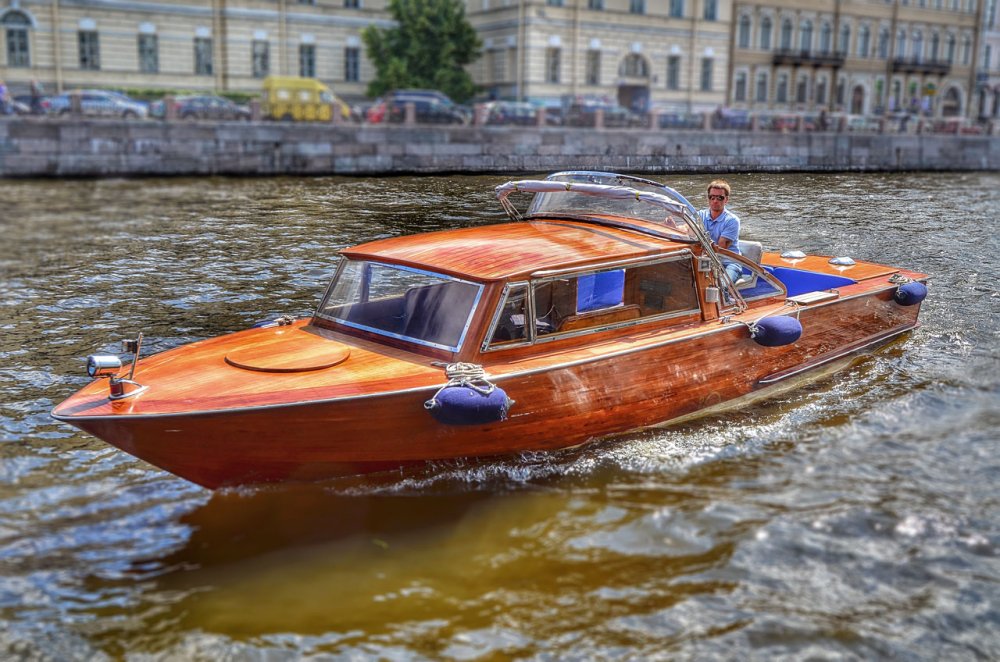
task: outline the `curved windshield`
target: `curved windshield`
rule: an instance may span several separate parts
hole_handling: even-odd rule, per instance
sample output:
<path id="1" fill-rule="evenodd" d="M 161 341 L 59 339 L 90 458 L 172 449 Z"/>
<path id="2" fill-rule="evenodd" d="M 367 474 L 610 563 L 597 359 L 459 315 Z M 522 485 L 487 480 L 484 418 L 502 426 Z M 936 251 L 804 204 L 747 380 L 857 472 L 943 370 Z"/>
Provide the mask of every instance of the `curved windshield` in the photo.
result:
<path id="1" fill-rule="evenodd" d="M 649 221 L 665 226 L 669 233 L 684 241 L 690 241 L 692 235 L 688 230 L 687 221 L 680 214 L 669 211 L 660 205 L 632 197 L 610 197 L 598 196 L 579 191 L 570 191 L 545 192 L 536 194 L 526 216 L 613 217 Z M 675 200 L 679 197 L 670 189 L 650 180 L 610 173 L 580 171 L 559 173 L 548 177 L 545 181 L 591 184 L 618 187 L 627 187 L 642 192 L 654 193 Z M 686 208 L 688 202 L 680 197 Z"/>
<path id="2" fill-rule="evenodd" d="M 457 351 L 464 340 L 472 314 L 481 294 L 481 285 L 439 274 L 400 266 L 367 261 L 345 260 L 329 288 L 316 313 L 317 318 L 333 321 L 346 326 L 435 348 Z"/>

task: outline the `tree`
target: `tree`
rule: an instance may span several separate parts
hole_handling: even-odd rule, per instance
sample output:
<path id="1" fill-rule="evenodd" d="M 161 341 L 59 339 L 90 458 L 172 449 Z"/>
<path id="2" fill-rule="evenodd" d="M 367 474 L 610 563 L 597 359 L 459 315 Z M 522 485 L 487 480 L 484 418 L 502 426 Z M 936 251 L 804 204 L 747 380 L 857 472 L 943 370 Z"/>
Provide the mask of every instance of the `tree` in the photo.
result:
<path id="1" fill-rule="evenodd" d="M 478 59 L 482 43 L 466 17 L 462 0 L 390 0 L 389 10 L 398 25 L 387 30 L 368 25 L 362 33 L 368 56 L 375 66 L 377 74 L 366 90 L 373 98 L 395 88 L 432 88 L 444 92 L 457 102 L 464 102 L 475 93 L 475 85 L 464 67 Z"/>

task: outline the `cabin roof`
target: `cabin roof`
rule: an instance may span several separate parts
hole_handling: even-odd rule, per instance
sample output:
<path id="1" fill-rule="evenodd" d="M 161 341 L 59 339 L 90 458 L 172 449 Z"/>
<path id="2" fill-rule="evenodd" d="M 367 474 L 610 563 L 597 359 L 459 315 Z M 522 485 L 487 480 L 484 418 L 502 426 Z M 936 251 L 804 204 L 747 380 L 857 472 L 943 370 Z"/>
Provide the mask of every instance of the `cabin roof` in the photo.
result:
<path id="1" fill-rule="evenodd" d="M 689 245 L 637 232 L 595 224 L 563 220 L 537 220 L 449 230 L 379 240 L 344 249 L 341 254 L 353 259 L 365 259 L 405 265 L 477 280 L 511 279 L 548 269 L 576 267 L 596 263 L 643 256 L 683 248 Z M 634 224 L 655 229 L 655 224 L 629 221 Z"/>

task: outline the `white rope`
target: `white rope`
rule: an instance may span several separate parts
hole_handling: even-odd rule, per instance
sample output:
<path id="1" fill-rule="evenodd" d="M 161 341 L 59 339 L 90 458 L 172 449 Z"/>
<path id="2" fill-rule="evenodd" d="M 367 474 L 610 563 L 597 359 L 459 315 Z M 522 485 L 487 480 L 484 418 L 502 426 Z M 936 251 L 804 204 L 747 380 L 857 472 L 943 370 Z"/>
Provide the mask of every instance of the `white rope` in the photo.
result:
<path id="1" fill-rule="evenodd" d="M 424 407 L 429 410 L 437 406 L 437 397 L 447 388 L 455 386 L 464 386 L 472 389 L 484 396 L 490 395 L 496 388 L 487 378 L 484 368 L 477 364 L 459 362 L 459 363 L 446 364 L 434 363 L 439 366 L 444 365 L 446 377 L 450 380 L 436 392 L 433 397 L 424 403 Z"/>

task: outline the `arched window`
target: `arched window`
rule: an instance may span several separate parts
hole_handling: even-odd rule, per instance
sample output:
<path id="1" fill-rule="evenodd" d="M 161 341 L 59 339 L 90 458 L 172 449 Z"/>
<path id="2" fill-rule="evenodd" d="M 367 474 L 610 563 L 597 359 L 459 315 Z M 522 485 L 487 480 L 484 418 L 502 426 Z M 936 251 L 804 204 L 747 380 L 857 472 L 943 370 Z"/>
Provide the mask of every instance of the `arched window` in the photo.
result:
<path id="1" fill-rule="evenodd" d="M 913 42 L 911 51 L 912 57 L 915 62 L 921 62 L 923 59 L 923 36 L 921 31 L 918 30 L 913 33 Z"/>
<path id="2" fill-rule="evenodd" d="M 963 40 L 962 63 L 965 65 L 969 65 L 971 60 L 971 40 L 967 35 Z"/>
<path id="3" fill-rule="evenodd" d="M 627 55 L 621 65 L 619 71 L 620 76 L 632 78 L 648 78 L 648 66 L 644 57 L 636 53 Z"/>
<path id="4" fill-rule="evenodd" d="M 768 97 L 768 77 L 766 72 L 760 72 L 757 77 L 756 88 L 756 102 L 766 102 Z"/>
<path id="5" fill-rule="evenodd" d="M 896 58 L 901 58 L 905 57 L 906 37 L 905 30 L 901 29 L 897 31 L 895 55 Z"/>
<path id="6" fill-rule="evenodd" d="M 747 73 L 742 71 L 736 73 L 735 77 L 734 92 L 734 102 L 742 103 L 747 101 Z"/>
<path id="7" fill-rule="evenodd" d="M 761 19 L 760 28 L 760 48 L 763 50 L 770 50 L 771 46 L 771 42 L 772 22 L 770 18 L 766 16 Z"/>
<path id="8" fill-rule="evenodd" d="M 829 22 L 824 21 L 821 27 L 819 51 L 823 54 L 827 54 L 830 52 L 832 45 L 832 28 Z"/>
<path id="9" fill-rule="evenodd" d="M 857 50 L 857 55 L 862 58 L 870 56 L 870 28 L 864 24 L 859 27 Z"/>
<path id="10" fill-rule="evenodd" d="M 889 45 L 890 37 L 888 28 L 883 27 L 880 31 L 879 35 L 878 52 L 878 57 L 884 59 L 888 58 L 889 52 Z"/>
<path id="11" fill-rule="evenodd" d="M 847 55 L 849 52 L 849 46 L 851 29 L 849 25 L 846 24 L 841 27 L 840 38 L 838 48 L 838 53 L 842 55 Z"/>
<path id="12" fill-rule="evenodd" d="M 807 52 L 811 50 L 813 29 L 811 21 L 807 20 L 803 20 L 800 25 L 800 50 Z"/>
<path id="13" fill-rule="evenodd" d="M 946 62 L 950 64 L 954 63 L 955 54 L 956 42 L 954 35 L 949 34 L 947 39 L 946 58 Z"/>
<path id="14" fill-rule="evenodd" d="M 738 45 L 741 48 L 750 48 L 750 41 L 751 21 L 748 15 L 742 15 L 739 22 Z"/>
<path id="15" fill-rule="evenodd" d="M 938 33 L 934 32 L 931 37 L 930 48 L 930 60 L 934 62 L 938 61 L 939 57 L 940 38 Z"/>
<path id="16" fill-rule="evenodd" d="M 33 25 L 28 16 L 21 11 L 11 10 L 4 15 L 2 21 L 6 33 L 7 55 L 7 67 L 31 67 L 30 54 L 29 30 Z"/>
<path id="17" fill-rule="evenodd" d="M 785 50 L 791 50 L 792 46 L 792 31 L 793 29 L 791 20 L 787 18 L 782 21 L 780 49 Z"/>

